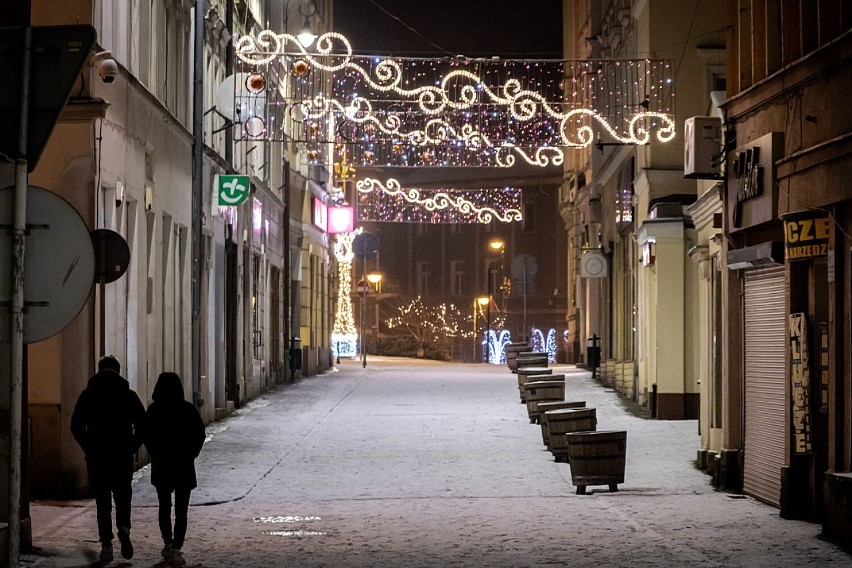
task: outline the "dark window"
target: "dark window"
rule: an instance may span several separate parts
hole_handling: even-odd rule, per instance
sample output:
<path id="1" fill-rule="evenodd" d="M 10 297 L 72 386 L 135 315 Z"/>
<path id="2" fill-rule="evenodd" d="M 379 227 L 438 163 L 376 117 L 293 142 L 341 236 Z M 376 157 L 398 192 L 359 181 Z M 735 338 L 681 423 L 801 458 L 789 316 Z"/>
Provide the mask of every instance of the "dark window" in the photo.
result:
<path id="1" fill-rule="evenodd" d="M 523 231 L 531 231 L 535 230 L 535 209 L 533 203 L 525 203 L 523 209 Z"/>

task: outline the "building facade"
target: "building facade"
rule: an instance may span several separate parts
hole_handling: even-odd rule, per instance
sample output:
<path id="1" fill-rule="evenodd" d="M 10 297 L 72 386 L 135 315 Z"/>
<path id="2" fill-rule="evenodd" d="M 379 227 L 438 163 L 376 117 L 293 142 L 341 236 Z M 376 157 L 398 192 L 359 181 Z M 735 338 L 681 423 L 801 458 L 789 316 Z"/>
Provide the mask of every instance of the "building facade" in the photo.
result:
<path id="1" fill-rule="evenodd" d="M 615 0 L 565 3 L 566 27 L 566 59 L 608 59 L 613 66 L 644 58 L 668 60 L 677 95 L 673 113 L 678 132 L 672 142 L 629 145 L 609 141 L 605 133 L 598 133 L 596 143 L 566 160 L 561 210 L 569 236 L 569 286 L 572 290 L 568 316 L 577 361 L 584 361 L 590 337 L 600 337 L 602 380 L 651 410 L 660 419 L 698 418 L 699 396 L 697 269 L 687 253 L 697 243 L 695 227 L 685 210 L 698 196 L 695 182 L 683 178 L 683 139 L 680 128 L 687 117 L 706 113 L 710 93 L 724 83 L 724 13 L 710 2 L 687 6 L 680 2 Z"/>
<path id="2" fill-rule="evenodd" d="M 733 1 L 726 3 L 731 25 L 728 99 L 724 102 L 726 173 L 723 195 L 725 210 L 724 268 L 722 272 L 724 369 L 723 444 L 719 457 L 723 480 L 741 484 L 742 491 L 779 507 L 783 517 L 822 521 L 825 536 L 846 543 L 852 527 L 849 474 L 852 469 L 852 409 L 849 337 L 850 262 L 848 258 L 852 191 L 848 183 L 852 119 L 843 103 L 852 83 L 852 7 L 846 2 L 825 1 L 806 8 L 804 3 Z"/>
<path id="3" fill-rule="evenodd" d="M 195 402 L 206 422 L 217 419 L 276 384 L 327 369 L 330 365 L 329 252 L 327 236 L 311 227 L 309 202 L 314 195 L 327 200 L 322 169 L 302 163 L 295 144 L 263 141 L 247 142 L 238 133 L 243 126 L 223 104 L 220 86 L 235 69 L 229 47 L 234 37 L 269 26 L 293 32 L 304 24 L 302 4 L 310 4 L 312 25 L 326 30 L 331 20 L 331 2 L 291 1 L 274 7 L 260 2 L 238 3 L 214 0 L 203 4 L 163 0 L 147 3 L 84 1 L 57 3 L 32 1 L 31 25 L 90 24 L 97 31 L 97 43 L 28 182 L 57 193 L 71 203 L 90 228 L 116 231 L 127 243 L 131 257 L 124 276 L 106 285 L 103 304 L 96 287 L 77 318 L 59 335 L 28 346 L 29 489 L 34 496 L 78 496 L 87 490 L 83 453 L 72 439 L 68 426 L 75 403 L 101 354 L 113 354 L 122 362 L 122 373 L 146 405 L 160 372 L 175 371 L 183 378 L 186 398 Z M 215 181 L 217 173 L 248 175 L 250 195 L 243 204 L 231 208 L 218 205 Z M 291 345 L 302 353 L 302 368 L 292 369 L 287 362 Z M 107 58 L 117 64 L 107 82 L 98 69 Z M 148 460 L 142 449 L 137 460 L 140 465 Z"/>

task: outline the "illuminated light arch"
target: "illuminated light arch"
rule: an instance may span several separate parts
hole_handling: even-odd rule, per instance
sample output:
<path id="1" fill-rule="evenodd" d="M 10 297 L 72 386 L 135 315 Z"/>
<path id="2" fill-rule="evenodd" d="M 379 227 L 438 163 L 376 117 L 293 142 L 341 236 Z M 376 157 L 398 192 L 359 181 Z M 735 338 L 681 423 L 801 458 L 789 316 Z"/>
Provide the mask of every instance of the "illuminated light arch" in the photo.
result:
<path id="1" fill-rule="evenodd" d="M 490 364 L 506 364 L 506 359 L 505 348 L 511 341 L 511 335 L 509 331 L 504 329 L 498 331 L 492 329 L 486 334 L 488 339 L 487 352 L 487 362 Z M 482 341 L 484 346 L 486 341 Z"/>
<path id="2" fill-rule="evenodd" d="M 557 344 L 557 334 L 555 329 L 551 328 L 545 337 L 542 331 L 536 328 L 533 328 L 531 334 L 531 350 L 538 352 L 546 352 L 548 356 L 548 360 L 551 364 L 556 362 Z"/>

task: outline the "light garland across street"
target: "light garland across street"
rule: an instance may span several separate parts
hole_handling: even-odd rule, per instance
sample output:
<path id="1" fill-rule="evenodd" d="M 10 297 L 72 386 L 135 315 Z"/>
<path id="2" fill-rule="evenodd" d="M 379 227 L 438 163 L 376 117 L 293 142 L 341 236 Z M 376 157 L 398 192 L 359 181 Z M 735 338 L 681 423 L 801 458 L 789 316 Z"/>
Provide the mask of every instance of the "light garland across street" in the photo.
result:
<path id="1" fill-rule="evenodd" d="M 356 182 L 359 221 L 415 222 L 428 223 L 481 223 L 522 221 L 522 215 L 520 210 L 522 190 L 514 188 L 493 188 L 473 190 L 460 190 L 405 188 L 395 178 L 389 178 L 384 182 L 374 178 L 365 178 Z"/>
<path id="2" fill-rule="evenodd" d="M 351 43 L 341 33 L 329 32 L 319 37 L 315 51 L 307 51 L 295 36 L 266 30 L 237 39 L 236 55 L 248 76 L 245 86 L 235 81 L 234 105 L 238 108 L 263 109 L 250 117 L 239 134 L 244 139 L 291 140 L 303 143 L 303 159 L 314 164 L 336 160 L 329 149 L 345 145 L 352 165 L 397 166 L 486 166 L 511 167 L 519 160 L 541 167 L 563 164 L 565 150 L 589 147 L 597 142 L 636 145 L 671 141 L 675 135 L 672 66 L 668 60 L 613 60 L 529 61 L 492 59 L 371 57 L 353 54 Z"/>

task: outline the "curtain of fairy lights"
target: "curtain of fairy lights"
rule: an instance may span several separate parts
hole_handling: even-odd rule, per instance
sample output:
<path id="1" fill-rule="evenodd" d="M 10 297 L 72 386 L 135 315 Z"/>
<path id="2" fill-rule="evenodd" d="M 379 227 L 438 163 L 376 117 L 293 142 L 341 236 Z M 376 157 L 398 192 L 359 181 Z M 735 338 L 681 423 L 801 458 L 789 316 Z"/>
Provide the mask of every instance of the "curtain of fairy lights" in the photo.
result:
<path id="1" fill-rule="evenodd" d="M 339 283 L 337 308 L 331 336 L 332 348 L 336 357 L 356 357 L 358 352 L 358 338 L 351 299 L 353 262 L 354 258 L 353 245 L 354 238 L 361 232 L 360 228 L 354 232 L 337 234 L 334 243 L 334 254 L 338 264 L 338 279 Z"/>
<path id="2" fill-rule="evenodd" d="M 522 220 L 521 207 L 522 190 L 515 188 L 502 188 L 467 190 L 459 190 L 403 188 L 396 179 L 390 178 L 383 182 L 373 178 L 366 178 L 355 183 L 358 196 L 358 220 L 378 222 L 445 223 L 490 223 L 494 221 L 505 223 Z"/>
<path id="3" fill-rule="evenodd" d="M 239 139 L 291 140 L 303 143 L 303 160 L 312 163 L 331 163 L 342 146 L 346 148 L 351 165 L 396 166 L 512 166 L 517 160 L 541 166 L 562 164 L 565 149 L 588 147 L 601 133 L 607 141 L 626 144 L 646 144 L 652 141 L 667 142 L 675 136 L 672 62 L 665 60 L 617 60 L 527 61 L 490 59 L 369 57 L 354 55 L 346 37 L 332 32 L 318 38 L 316 52 L 307 52 L 292 35 L 264 31 L 239 38 L 235 49 L 245 81 L 235 81 L 235 106 L 241 111 Z"/>

